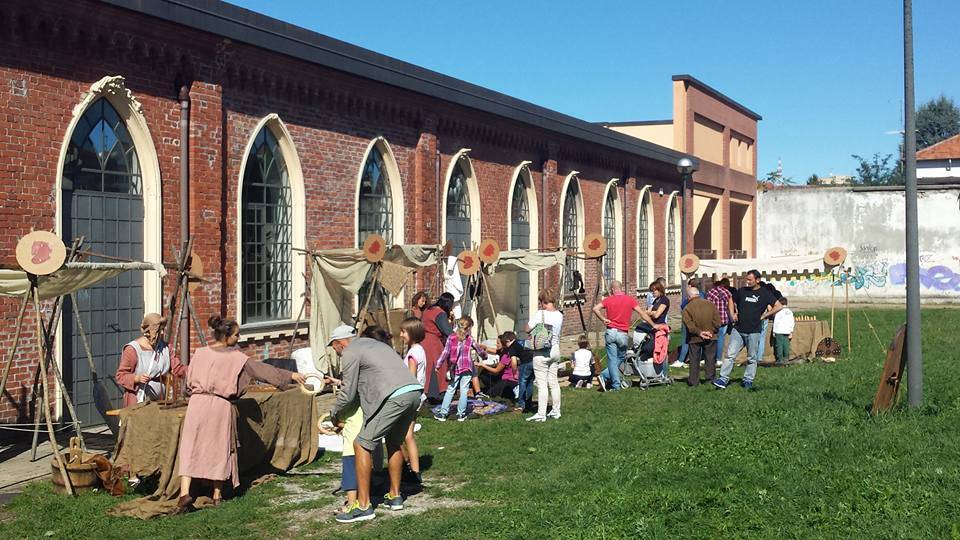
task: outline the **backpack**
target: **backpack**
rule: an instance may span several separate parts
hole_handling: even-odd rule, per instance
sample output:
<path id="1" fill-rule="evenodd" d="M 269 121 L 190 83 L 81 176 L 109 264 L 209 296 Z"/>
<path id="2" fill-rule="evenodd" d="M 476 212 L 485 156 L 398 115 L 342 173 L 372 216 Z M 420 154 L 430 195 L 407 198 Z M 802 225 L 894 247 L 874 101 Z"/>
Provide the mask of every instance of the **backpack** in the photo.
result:
<path id="1" fill-rule="evenodd" d="M 534 326 L 528 333 L 527 339 L 524 346 L 529 350 L 539 351 L 549 349 L 552 345 L 554 334 L 552 328 L 544 323 L 544 314 L 541 309 L 541 321 Z"/>

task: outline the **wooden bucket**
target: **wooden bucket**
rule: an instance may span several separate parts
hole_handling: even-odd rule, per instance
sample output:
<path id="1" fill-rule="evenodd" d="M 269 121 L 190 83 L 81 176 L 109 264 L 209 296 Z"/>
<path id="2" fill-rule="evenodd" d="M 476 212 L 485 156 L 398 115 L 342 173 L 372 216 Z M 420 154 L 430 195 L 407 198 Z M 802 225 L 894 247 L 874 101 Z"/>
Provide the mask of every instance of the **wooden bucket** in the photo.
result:
<path id="1" fill-rule="evenodd" d="M 79 446 L 79 441 L 75 438 L 71 438 L 69 451 L 61 454 L 66 467 L 67 474 L 75 492 L 86 491 L 100 487 L 100 480 L 96 471 L 96 464 L 92 461 L 84 462 L 84 458 L 91 458 L 89 454 L 84 453 Z M 51 471 L 51 478 L 55 491 L 59 493 L 65 493 L 66 489 L 63 480 L 56 458 L 52 457 L 50 461 Z"/>

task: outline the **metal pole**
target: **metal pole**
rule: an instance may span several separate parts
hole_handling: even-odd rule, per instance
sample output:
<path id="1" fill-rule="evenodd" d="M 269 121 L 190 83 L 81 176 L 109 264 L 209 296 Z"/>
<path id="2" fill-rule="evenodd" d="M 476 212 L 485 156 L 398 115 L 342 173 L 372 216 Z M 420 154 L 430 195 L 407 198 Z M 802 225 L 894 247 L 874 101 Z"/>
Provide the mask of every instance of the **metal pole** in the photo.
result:
<path id="1" fill-rule="evenodd" d="M 180 109 L 180 235 L 182 243 L 186 243 L 190 235 L 189 222 L 189 113 L 190 103 L 188 86 L 182 86 L 179 91 Z M 181 309 L 179 324 L 179 345 L 180 357 L 183 363 L 188 363 L 190 355 L 189 336 L 190 316 L 186 309 Z M 183 253 L 180 257 L 187 257 L 187 253 Z"/>
<path id="2" fill-rule="evenodd" d="M 912 0 L 904 0 L 904 105 L 905 111 L 904 142 L 905 164 L 906 272 L 907 323 L 906 334 L 908 385 L 908 405 L 915 408 L 921 404 L 923 384 L 922 367 L 919 261 L 917 184 L 916 173 L 916 139 L 915 114 L 913 37 L 912 26 Z"/>
<path id="3" fill-rule="evenodd" d="M 681 201 L 681 249 L 678 257 L 685 255 L 687 252 L 686 236 L 687 232 L 687 184 L 690 173 L 684 173 L 682 176 Z"/>

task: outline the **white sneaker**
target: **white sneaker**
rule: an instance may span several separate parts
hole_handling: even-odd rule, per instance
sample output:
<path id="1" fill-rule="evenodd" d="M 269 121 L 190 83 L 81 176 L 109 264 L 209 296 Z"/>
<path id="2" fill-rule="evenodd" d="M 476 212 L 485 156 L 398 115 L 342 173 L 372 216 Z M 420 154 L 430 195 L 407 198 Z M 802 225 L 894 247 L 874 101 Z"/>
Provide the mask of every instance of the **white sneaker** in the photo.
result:
<path id="1" fill-rule="evenodd" d="M 591 384 L 593 383 L 590 382 L 586 383 L 585 388 L 590 389 L 591 389 L 593 385 Z"/>
<path id="2" fill-rule="evenodd" d="M 561 416 L 561 414 L 559 410 L 555 409 L 545 415 L 549 418 L 559 419 Z"/>
<path id="3" fill-rule="evenodd" d="M 679 361 L 676 361 L 670 365 L 670 367 L 675 368 L 681 368 L 685 367 L 685 364 L 684 363 Z"/>
<path id="4" fill-rule="evenodd" d="M 546 420 L 546 416 L 538 415 L 540 414 L 536 414 L 532 416 L 527 418 L 526 421 L 531 422 L 545 422 Z"/>

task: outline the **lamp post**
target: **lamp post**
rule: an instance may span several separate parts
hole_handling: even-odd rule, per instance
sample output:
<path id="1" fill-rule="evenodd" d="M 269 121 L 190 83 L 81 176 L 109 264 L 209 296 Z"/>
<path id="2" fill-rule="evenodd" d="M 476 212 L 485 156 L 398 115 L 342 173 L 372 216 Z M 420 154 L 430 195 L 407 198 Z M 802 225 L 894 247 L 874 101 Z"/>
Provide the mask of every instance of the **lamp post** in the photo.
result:
<path id="1" fill-rule="evenodd" d="M 686 227 L 687 229 L 686 209 L 687 203 L 686 198 L 688 181 L 692 179 L 692 174 L 698 169 L 693 161 L 687 157 L 683 157 L 677 161 L 677 169 L 681 176 L 681 198 L 682 202 L 681 217 L 681 256 L 686 253 Z"/>

